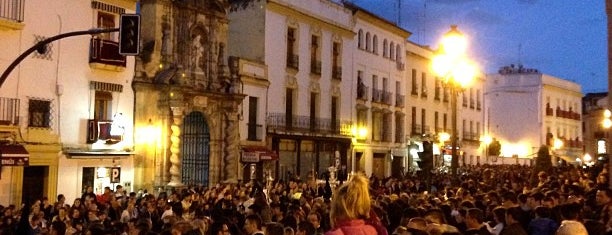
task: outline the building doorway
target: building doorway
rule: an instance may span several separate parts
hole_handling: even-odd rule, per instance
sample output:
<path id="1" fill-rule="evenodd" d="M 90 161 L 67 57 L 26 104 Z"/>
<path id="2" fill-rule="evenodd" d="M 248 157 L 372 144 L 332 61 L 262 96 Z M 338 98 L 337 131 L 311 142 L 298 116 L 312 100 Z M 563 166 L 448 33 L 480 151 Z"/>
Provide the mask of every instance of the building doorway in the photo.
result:
<path id="1" fill-rule="evenodd" d="M 184 118 L 182 134 L 182 144 L 181 148 L 182 160 L 182 183 L 188 185 L 199 185 L 207 187 L 209 182 L 209 165 L 210 143 L 210 135 L 208 126 L 206 120 L 201 112 L 192 112 Z"/>
<path id="2" fill-rule="evenodd" d="M 372 174 L 380 179 L 383 179 L 385 176 L 385 158 L 386 154 L 382 153 L 374 153 L 373 158 L 372 170 Z"/>
<path id="3" fill-rule="evenodd" d="M 27 166 L 29 167 L 24 167 L 24 171 L 22 189 L 22 203 L 26 203 L 27 205 L 31 205 L 35 200 L 42 199 L 43 196 L 45 196 L 47 189 L 49 166 Z"/>
<path id="4" fill-rule="evenodd" d="M 404 169 L 404 157 L 402 156 L 393 156 L 391 171 L 393 177 L 398 178 L 399 178 L 403 177 Z"/>

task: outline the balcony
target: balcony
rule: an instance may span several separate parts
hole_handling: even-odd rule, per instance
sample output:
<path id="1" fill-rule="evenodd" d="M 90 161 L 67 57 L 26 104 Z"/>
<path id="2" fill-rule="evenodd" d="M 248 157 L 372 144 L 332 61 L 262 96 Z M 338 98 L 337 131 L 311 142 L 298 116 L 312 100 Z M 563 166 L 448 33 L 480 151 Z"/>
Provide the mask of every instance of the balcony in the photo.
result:
<path id="1" fill-rule="evenodd" d="M 395 143 L 404 143 L 405 139 L 403 131 L 403 125 L 399 125 L 401 126 L 398 126 L 396 131 L 395 134 Z"/>
<path id="2" fill-rule="evenodd" d="M 436 87 L 435 89 L 434 96 L 434 100 L 435 100 L 439 101 L 440 99 L 440 93 L 441 89 L 440 87 Z"/>
<path id="3" fill-rule="evenodd" d="M 339 80 L 339 81 L 342 80 L 342 67 L 340 66 L 333 66 L 332 71 L 332 79 Z"/>
<path id="4" fill-rule="evenodd" d="M 311 74 L 320 75 L 321 75 L 321 61 L 311 61 Z"/>
<path id="5" fill-rule="evenodd" d="M 259 141 L 263 139 L 263 126 L 260 124 L 247 123 L 247 140 L 252 141 Z"/>
<path id="6" fill-rule="evenodd" d="M 104 120 L 88 119 L 87 122 L 87 136 L 86 143 L 95 143 L 99 141 L 105 141 L 106 144 L 114 144 L 122 141 L 123 135 L 117 135 L 113 130 L 113 122 L 110 120 Z"/>
<path id="7" fill-rule="evenodd" d="M 360 100 L 367 101 L 368 97 L 368 93 L 369 87 L 366 86 L 362 84 L 358 84 L 357 95 L 357 99 Z"/>
<path id="8" fill-rule="evenodd" d="M 18 30 L 23 29 L 24 25 L 23 23 L 24 19 L 25 0 L 0 0 L 0 29 L 7 29 Z"/>
<path id="9" fill-rule="evenodd" d="M 470 141 L 479 141 L 479 138 L 475 132 L 470 132 L 464 131 L 463 134 L 463 140 Z"/>
<path id="10" fill-rule="evenodd" d="M 419 135 L 423 134 L 422 126 L 417 124 L 413 124 L 411 127 L 411 134 L 412 136 Z"/>
<path id="11" fill-rule="evenodd" d="M 547 108 L 546 109 L 546 116 L 553 116 L 554 112 L 555 111 L 551 108 L 549 107 Z"/>
<path id="12" fill-rule="evenodd" d="M 287 68 L 298 69 L 299 63 L 299 56 L 297 55 L 292 54 L 288 54 L 287 57 Z"/>
<path id="13" fill-rule="evenodd" d="M 382 90 L 378 89 L 374 89 L 373 87 L 372 92 L 372 102 L 376 102 L 380 103 L 382 100 Z"/>
<path id="14" fill-rule="evenodd" d="M 405 104 L 404 95 L 396 94 L 395 97 L 396 102 L 395 105 L 396 107 L 403 108 Z"/>
<path id="15" fill-rule="evenodd" d="M 19 112 L 20 100 L 15 98 L 12 98 L 0 97 L 0 125 L 18 125 L 19 123 Z"/>
<path id="16" fill-rule="evenodd" d="M 475 103 L 474 99 L 470 99 L 469 106 L 472 110 L 473 109 L 475 108 L 474 103 Z"/>
<path id="17" fill-rule="evenodd" d="M 396 62 L 396 68 L 401 71 L 404 71 L 405 68 L 405 64 L 401 62 L 397 61 L 399 62 Z"/>
<path id="18" fill-rule="evenodd" d="M 92 38 L 90 41 L 90 52 L 89 61 L 90 67 L 95 68 L 117 71 L 121 71 L 125 70 L 126 66 L 126 57 L 119 54 L 119 46 L 118 42 L 111 41 L 98 38 Z"/>
<path id="19" fill-rule="evenodd" d="M 382 101 L 384 104 L 391 105 L 392 103 L 392 93 L 388 91 L 383 91 L 382 94 Z"/>
<path id="20" fill-rule="evenodd" d="M 481 102 L 479 101 L 477 101 L 476 106 L 476 110 L 479 110 L 480 112 L 481 108 Z"/>
<path id="21" fill-rule="evenodd" d="M 427 93 L 427 87 L 423 86 L 421 92 L 421 97 L 423 98 L 427 98 L 428 94 Z"/>
<path id="22" fill-rule="evenodd" d="M 267 125 L 268 131 L 296 131 L 317 134 L 328 134 L 350 136 L 351 134 L 351 122 L 347 121 L 341 121 L 337 119 L 319 118 L 312 118 L 309 116 L 305 116 L 295 115 L 289 116 L 284 113 L 270 113 L 267 118 Z"/>

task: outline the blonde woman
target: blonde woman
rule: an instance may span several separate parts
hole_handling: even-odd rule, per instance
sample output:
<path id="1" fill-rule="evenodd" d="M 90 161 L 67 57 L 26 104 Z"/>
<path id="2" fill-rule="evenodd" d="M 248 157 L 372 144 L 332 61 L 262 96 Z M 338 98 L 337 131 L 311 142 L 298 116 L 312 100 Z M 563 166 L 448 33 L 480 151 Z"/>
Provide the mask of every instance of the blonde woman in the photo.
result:
<path id="1" fill-rule="evenodd" d="M 371 201 L 369 191 L 369 186 L 368 179 L 360 173 L 352 176 L 347 182 L 335 190 L 332 198 L 330 216 L 332 226 L 331 230 L 325 233 L 325 235 L 351 235 L 353 234 L 384 235 L 388 234 L 386 230 L 380 223 L 375 214 L 371 213 Z"/>

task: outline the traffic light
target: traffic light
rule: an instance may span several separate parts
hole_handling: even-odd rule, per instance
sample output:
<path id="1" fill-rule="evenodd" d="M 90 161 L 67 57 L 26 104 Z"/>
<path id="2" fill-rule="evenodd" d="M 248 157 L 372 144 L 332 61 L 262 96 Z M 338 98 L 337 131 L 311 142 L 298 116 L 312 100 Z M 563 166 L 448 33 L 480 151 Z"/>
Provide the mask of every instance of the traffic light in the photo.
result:
<path id="1" fill-rule="evenodd" d="M 423 141 L 422 145 L 423 149 L 423 151 L 418 153 L 419 159 L 420 157 L 420 161 L 418 164 L 420 168 L 427 171 L 432 169 L 433 167 L 433 143 L 429 141 Z"/>
<path id="2" fill-rule="evenodd" d="M 122 14 L 120 19 L 119 40 L 119 53 L 123 55 L 139 55 L 140 45 L 139 41 L 140 33 L 140 15 L 136 14 Z"/>

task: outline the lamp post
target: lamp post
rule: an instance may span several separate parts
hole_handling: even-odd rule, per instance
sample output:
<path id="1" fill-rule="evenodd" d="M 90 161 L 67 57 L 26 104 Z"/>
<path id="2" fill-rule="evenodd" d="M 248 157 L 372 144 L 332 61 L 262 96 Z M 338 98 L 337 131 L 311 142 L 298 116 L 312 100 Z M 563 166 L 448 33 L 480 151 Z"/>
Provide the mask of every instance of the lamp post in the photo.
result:
<path id="1" fill-rule="evenodd" d="M 450 88 L 451 98 L 451 107 L 452 111 L 451 116 L 451 152 L 452 156 L 451 167 L 451 174 L 456 176 L 458 167 L 457 144 L 458 137 L 457 134 L 457 98 L 458 92 L 468 86 L 475 75 L 477 70 L 475 64 L 467 58 L 465 53 L 467 46 L 467 41 L 464 35 L 458 30 L 456 25 L 451 25 L 451 30 L 446 33 L 443 37 L 437 53 L 433 58 L 431 66 L 434 73 L 443 80 L 444 84 Z"/>
<path id="2" fill-rule="evenodd" d="M 483 155 L 485 158 L 486 163 L 489 163 L 489 146 L 492 142 L 492 137 L 488 135 L 485 135 L 480 138 L 480 139 L 484 144 L 484 153 Z"/>

